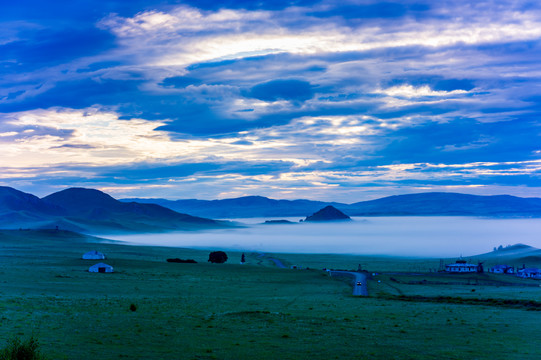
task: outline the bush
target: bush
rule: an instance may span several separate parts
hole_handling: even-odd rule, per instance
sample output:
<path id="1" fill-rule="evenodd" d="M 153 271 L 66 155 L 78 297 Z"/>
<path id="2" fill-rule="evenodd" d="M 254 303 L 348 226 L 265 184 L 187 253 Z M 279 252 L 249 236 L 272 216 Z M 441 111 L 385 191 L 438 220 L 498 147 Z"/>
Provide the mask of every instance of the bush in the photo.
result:
<path id="1" fill-rule="evenodd" d="M 13 339 L 8 342 L 7 346 L 0 351 L 0 360 L 44 360 L 47 358 L 39 352 L 39 344 L 38 340 L 32 337 L 23 343 L 18 337 Z"/>
<path id="2" fill-rule="evenodd" d="M 227 261 L 228 257 L 226 253 L 222 251 L 220 251 L 210 252 L 208 262 L 215 263 L 224 263 Z"/>
<path id="3" fill-rule="evenodd" d="M 192 259 L 188 259 L 184 260 L 179 258 L 171 258 L 166 260 L 167 262 L 180 263 L 197 263 L 196 261 Z"/>

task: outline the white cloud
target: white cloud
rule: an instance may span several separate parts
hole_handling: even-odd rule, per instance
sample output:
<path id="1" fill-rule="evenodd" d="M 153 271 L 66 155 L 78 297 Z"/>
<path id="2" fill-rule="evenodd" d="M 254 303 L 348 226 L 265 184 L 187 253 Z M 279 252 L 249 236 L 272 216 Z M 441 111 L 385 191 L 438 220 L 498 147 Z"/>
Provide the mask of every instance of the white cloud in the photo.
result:
<path id="1" fill-rule="evenodd" d="M 5 133 L 0 133 L 0 137 L 10 137 L 18 135 L 18 133 L 16 132 L 3 132 Z"/>
<path id="2" fill-rule="evenodd" d="M 308 54 L 359 51 L 410 46 L 442 47 L 459 44 L 476 44 L 531 40 L 541 38 L 541 23 L 540 18 L 524 12 L 508 11 L 498 12 L 499 17 L 487 23 L 487 18 L 495 15 L 490 10 L 486 10 L 486 16 L 457 17 L 452 21 L 434 21 L 420 22 L 414 21 L 386 22 L 381 26 L 368 23 L 355 28 L 330 22 L 326 19 L 316 19 L 299 13 L 298 9 L 287 9 L 280 11 L 220 10 L 216 12 L 207 12 L 181 5 L 169 12 L 149 11 L 138 14 L 132 18 L 110 16 L 102 20 L 99 25 L 115 34 L 128 51 L 141 57 L 147 65 L 162 66 L 185 66 L 195 63 L 285 52 L 296 54 Z M 293 28 L 282 20 L 287 19 L 292 23 L 295 18 L 301 26 Z"/>
<path id="3" fill-rule="evenodd" d="M 464 90 L 442 91 L 437 91 L 433 90 L 427 85 L 416 87 L 409 85 L 403 85 L 399 86 L 396 86 L 385 89 L 379 89 L 374 92 L 376 93 L 385 94 L 385 95 L 397 97 L 415 98 L 418 97 L 445 97 L 449 96 L 466 94 L 469 92 Z"/>

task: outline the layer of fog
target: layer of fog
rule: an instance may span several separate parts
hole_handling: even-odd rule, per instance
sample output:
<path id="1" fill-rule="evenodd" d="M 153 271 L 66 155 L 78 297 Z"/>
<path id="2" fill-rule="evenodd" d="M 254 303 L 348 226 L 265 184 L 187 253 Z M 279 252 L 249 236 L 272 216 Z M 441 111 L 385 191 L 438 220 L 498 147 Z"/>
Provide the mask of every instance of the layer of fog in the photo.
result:
<path id="1" fill-rule="evenodd" d="M 259 224 L 266 219 L 245 219 L 246 228 L 193 232 L 180 232 L 160 234 L 147 234 L 123 236 L 109 236 L 109 238 L 135 245 L 152 245 L 229 250 L 290 253 L 325 253 L 410 256 L 454 257 L 473 255 L 489 252 L 496 246 L 521 243 L 541 248 L 541 219 L 483 219 L 468 217 L 376 217 L 372 218 L 356 218 L 351 222 L 325 223 L 301 223 L 278 225 Z M 298 217 L 290 220 L 298 221 Z"/>

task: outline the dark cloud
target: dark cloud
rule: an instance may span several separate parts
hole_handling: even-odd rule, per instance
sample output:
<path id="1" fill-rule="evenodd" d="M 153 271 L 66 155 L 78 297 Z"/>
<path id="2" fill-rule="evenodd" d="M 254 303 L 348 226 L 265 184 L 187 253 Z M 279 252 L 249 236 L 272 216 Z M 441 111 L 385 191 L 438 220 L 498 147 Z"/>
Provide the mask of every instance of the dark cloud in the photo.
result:
<path id="1" fill-rule="evenodd" d="M 13 61 L 10 69 L 14 71 L 19 71 L 23 69 L 26 71 L 42 67 L 48 65 L 55 65 L 66 62 L 80 57 L 98 54 L 113 47 L 114 39 L 110 33 L 91 27 L 87 28 L 70 28 L 59 30 L 46 29 L 32 32 L 28 34 L 24 33 L 20 35 L 23 40 L 8 43 L 0 47 L 0 62 L 8 63 Z"/>
<path id="2" fill-rule="evenodd" d="M 281 10 L 289 7 L 296 6 L 302 7 L 303 6 L 313 6 L 322 1 L 314 0 L 284 0 L 262 1 L 240 0 L 224 0 L 220 1 L 208 0 L 183 0 L 183 3 L 195 7 L 206 10 L 232 9 L 259 10 Z"/>
<path id="3" fill-rule="evenodd" d="M 122 0 L 95 1 L 79 0 L 75 0 L 59 2 L 49 2 L 37 0 L 20 0 L 16 1 L 6 1 L 2 2 L 2 12 L 0 12 L 0 20 L 27 20 L 39 22 L 44 24 L 61 26 L 66 23 L 93 23 L 107 15 L 113 13 L 123 16 L 132 16 L 137 13 L 147 10 L 160 9 L 158 10 L 167 9 L 174 5 L 178 5 L 180 1 L 174 0 L 132 0 L 128 1 Z"/>
<path id="4" fill-rule="evenodd" d="M 22 126 L 18 126 L 10 124 L 10 119 L 6 119 L 0 116 L 1 132 L 13 132 L 13 135 L 4 137 L 0 137 L 0 142 L 9 141 L 9 142 L 16 141 L 25 140 L 29 140 L 34 137 L 46 136 L 62 138 L 63 139 L 68 139 L 73 135 L 73 130 L 69 130 L 65 129 L 48 127 L 44 126 L 26 125 Z"/>
<path id="5" fill-rule="evenodd" d="M 158 127 L 157 130 L 170 131 L 173 138 L 180 137 L 190 134 L 198 136 L 231 133 L 245 130 L 247 128 L 255 126 L 255 124 L 247 124 L 246 120 L 231 118 L 220 114 L 216 111 L 206 104 L 190 103 L 182 103 L 178 104 L 170 104 L 166 107 L 161 105 L 161 113 L 155 112 L 151 113 L 147 111 L 140 114 L 147 119 L 162 119 L 166 118 L 170 119 L 166 125 Z M 160 107 L 159 101 L 155 106 Z"/>
<path id="6" fill-rule="evenodd" d="M 166 78 L 158 85 L 165 87 L 180 88 L 184 88 L 190 85 L 197 85 L 201 84 L 201 80 L 195 78 L 184 76 L 178 76 L 176 77 L 172 77 Z"/>
<path id="7" fill-rule="evenodd" d="M 253 145 L 253 142 L 252 142 L 245 140 L 240 140 L 233 143 L 235 145 Z"/>
<path id="8" fill-rule="evenodd" d="M 95 149 L 96 147 L 91 145 L 85 144 L 66 144 L 64 145 L 52 148 L 64 148 L 81 149 Z"/>
<path id="9" fill-rule="evenodd" d="M 337 3 L 327 7 L 322 10 L 312 11 L 308 11 L 306 15 L 325 19 L 334 17 L 345 24 L 354 27 L 365 22 L 370 22 L 381 21 L 385 22 L 386 26 L 396 26 L 393 22 L 405 18 L 413 18 L 417 19 L 435 16 L 430 12 L 431 6 L 426 3 L 388 2 L 374 2 L 372 3 Z"/>
<path id="10" fill-rule="evenodd" d="M 143 164 L 134 165 L 127 167 L 121 167 L 99 168 L 95 169 L 97 178 L 116 178 L 129 179 L 129 181 L 140 181 L 175 178 L 183 178 L 201 172 L 206 172 L 219 169 L 220 165 L 212 163 L 173 164 L 165 166 L 160 166 L 160 164 Z"/>
<path id="11" fill-rule="evenodd" d="M 469 119 L 458 119 L 447 123 L 429 123 L 417 126 L 407 127 L 389 134 L 390 143 L 379 151 L 384 163 L 441 163 L 450 164 L 457 163 L 523 161 L 533 160 L 540 157 L 534 153 L 539 149 L 538 139 L 541 134 L 541 122 L 524 119 L 492 123 L 482 123 Z"/>
<path id="12" fill-rule="evenodd" d="M 346 19 L 356 19 L 379 18 L 395 18 L 404 16 L 407 12 L 407 8 L 403 3 L 381 2 L 380 3 L 368 4 L 344 5 L 338 6 L 329 10 L 318 12 L 311 12 L 309 15 L 326 18 L 334 16 L 339 16 Z"/>
<path id="13" fill-rule="evenodd" d="M 92 63 L 84 67 L 77 69 L 77 73 L 93 72 L 104 69 L 117 67 L 118 66 L 122 65 L 122 63 L 118 61 L 101 61 L 93 63 Z"/>
<path id="14" fill-rule="evenodd" d="M 440 80 L 436 82 L 433 86 L 433 90 L 440 91 L 446 91 L 463 90 L 467 91 L 471 90 L 476 87 L 472 80 L 464 79 L 446 79 L 444 80 Z"/>
<path id="15" fill-rule="evenodd" d="M 86 79 L 59 82 L 52 88 L 33 97 L 26 98 L 20 101 L 0 104 L 0 112 L 12 112 L 54 107 L 63 107 L 81 109 L 95 104 L 110 105 L 116 105 L 125 101 L 132 101 L 138 92 L 137 88 L 140 83 L 139 81 L 101 80 Z"/>
<path id="16" fill-rule="evenodd" d="M 251 97 L 266 101 L 286 100 L 299 101 L 304 101 L 314 97 L 314 92 L 313 87 L 309 82 L 301 80 L 291 79 L 281 79 L 269 81 L 264 83 L 258 84 L 251 88 L 247 95 Z"/>
<path id="17" fill-rule="evenodd" d="M 181 179 L 199 174 L 203 174 L 207 176 L 213 176 L 225 174 L 235 174 L 248 176 L 266 174 L 278 173 L 282 171 L 289 171 L 293 165 L 289 162 L 275 161 L 262 162 L 244 161 L 222 161 L 218 162 L 210 161 L 195 163 L 182 163 L 166 164 L 144 163 L 134 164 L 127 166 L 97 166 L 90 168 L 68 164 L 58 166 L 50 170 L 53 172 L 60 171 L 68 173 L 80 171 L 89 174 L 85 180 L 81 179 L 77 181 L 86 181 L 90 183 L 103 182 L 136 183 L 142 183 L 160 180 Z"/>

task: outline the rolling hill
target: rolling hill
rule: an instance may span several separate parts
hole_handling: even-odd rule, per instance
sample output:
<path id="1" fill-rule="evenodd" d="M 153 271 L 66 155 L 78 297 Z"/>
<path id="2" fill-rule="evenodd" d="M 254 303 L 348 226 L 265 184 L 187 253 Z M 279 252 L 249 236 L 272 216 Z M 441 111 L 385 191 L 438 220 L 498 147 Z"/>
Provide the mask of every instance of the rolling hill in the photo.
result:
<path id="1" fill-rule="evenodd" d="M 94 189 L 72 188 L 55 193 L 40 199 L 31 194 L 27 194 L 11 188 L 0 188 L 0 228 L 59 228 L 67 230 L 89 233 L 134 232 L 156 232 L 178 230 L 190 230 L 227 227 L 231 224 L 209 219 L 176 212 L 170 209 L 154 204 L 141 204 L 134 202 L 129 203 L 121 202 L 102 192 Z"/>
<path id="2" fill-rule="evenodd" d="M 505 247 L 501 247 L 491 252 L 473 256 L 471 258 L 476 261 L 485 261 L 490 264 L 504 264 L 516 266 L 516 269 L 523 267 L 539 266 L 541 263 L 541 249 L 536 248 L 525 244 L 515 244 L 513 245 L 509 245 Z"/>

